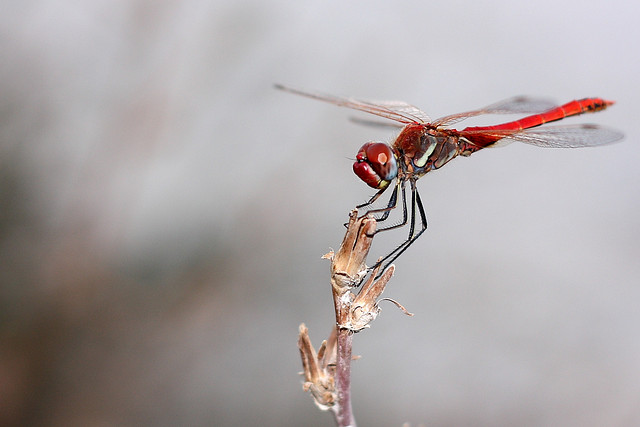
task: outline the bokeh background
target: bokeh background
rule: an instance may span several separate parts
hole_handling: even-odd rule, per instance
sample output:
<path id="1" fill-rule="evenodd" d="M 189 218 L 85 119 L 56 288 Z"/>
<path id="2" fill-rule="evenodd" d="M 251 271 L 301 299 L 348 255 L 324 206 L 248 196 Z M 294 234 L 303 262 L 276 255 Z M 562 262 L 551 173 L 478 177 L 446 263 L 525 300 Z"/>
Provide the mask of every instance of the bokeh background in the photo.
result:
<path id="1" fill-rule="evenodd" d="M 640 425 L 640 172 L 638 3 L 626 1 L 343 1 L 90 1 L 3 1 L 0 29 L 0 424 L 7 426 L 144 426 L 333 425 L 331 414 L 319 412 L 301 388 L 296 328 L 305 321 L 317 346 L 333 323 L 327 262 L 319 257 L 340 244 L 348 211 L 373 193 L 351 173 L 351 159 L 363 141 L 392 141 L 393 132 L 349 123 L 354 112 L 273 90 L 275 82 L 331 93 L 375 99 L 400 99 L 417 105 L 435 117 L 481 106 L 518 94 L 546 96 L 561 101 L 599 95 L 619 102 L 609 110 L 569 122 L 595 122 L 625 131 L 624 142 L 596 149 L 552 150 L 514 144 L 456 160 L 419 182 L 431 227 L 397 263 L 397 272 L 386 293 L 416 314 L 410 319 L 388 303 L 371 329 L 355 336 L 355 353 L 364 356 L 353 365 L 353 410 L 360 425 L 413 425 L 627 426 Z M 381 237 L 373 251 L 381 254 L 404 237 L 402 232 Z"/>

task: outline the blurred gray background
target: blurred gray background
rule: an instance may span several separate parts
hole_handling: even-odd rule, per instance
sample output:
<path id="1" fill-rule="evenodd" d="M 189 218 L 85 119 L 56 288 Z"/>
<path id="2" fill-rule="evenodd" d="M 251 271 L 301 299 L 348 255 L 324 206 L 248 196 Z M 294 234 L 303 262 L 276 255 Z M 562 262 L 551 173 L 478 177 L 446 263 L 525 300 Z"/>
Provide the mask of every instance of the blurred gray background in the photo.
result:
<path id="1" fill-rule="evenodd" d="M 144 426 L 333 425 L 332 415 L 318 411 L 301 387 L 296 327 L 305 321 L 317 346 L 327 336 L 333 321 L 327 262 L 319 257 L 340 244 L 348 211 L 374 193 L 351 173 L 351 159 L 367 140 L 392 141 L 394 132 L 350 123 L 351 111 L 273 90 L 275 82 L 341 95 L 408 101 L 435 117 L 478 107 L 518 94 L 546 96 L 561 102 L 593 95 L 618 101 L 611 110 L 567 121 L 595 122 L 625 131 L 625 141 L 598 149 L 552 150 L 514 144 L 456 160 L 419 181 L 431 228 L 397 263 L 397 272 L 386 293 L 416 314 L 410 319 L 387 303 L 373 328 L 355 336 L 354 352 L 363 356 L 353 366 L 353 404 L 359 425 L 497 426 L 631 426 L 640 424 L 640 172 L 639 5 L 628 1 L 580 1 L 314 2 L 97 0 L 93 1 L 4 1 L 2 7 L 0 49 L 0 424 L 51 426 Z M 379 255 L 404 238 L 404 231 L 381 237 L 373 251 Z"/>

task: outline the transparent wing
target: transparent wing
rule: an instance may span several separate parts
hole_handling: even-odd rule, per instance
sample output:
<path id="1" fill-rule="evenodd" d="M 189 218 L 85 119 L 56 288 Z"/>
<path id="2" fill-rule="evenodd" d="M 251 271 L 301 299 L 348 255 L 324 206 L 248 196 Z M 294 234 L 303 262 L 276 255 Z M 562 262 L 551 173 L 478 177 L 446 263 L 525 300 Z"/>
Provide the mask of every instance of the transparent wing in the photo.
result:
<path id="1" fill-rule="evenodd" d="M 495 143 L 489 146 L 492 147 L 502 146 L 512 142 L 521 142 L 541 147 L 550 148 L 566 148 L 589 147 L 609 144 L 618 141 L 623 138 L 624 134 L 616 130 L 593 124 L 580 124 L 576 125 L 552 126 L 541 128 L 532 128 L 515 132 L 507 130 L 502 131 L 498 130 L 496 131 L 486 130 L 465 132 L 464 134 L 472 143 L 475 136 L 479 139 L 488 138 L 501 138 Z"/>
<path id="2" fill-rule="evenodd" d="M 363 119 L 359 117 L 349 117 L 350 121 L 357 124 L 371 127 L 386 128 L 402 128 L 404 125 L 397 123 L 390 122 L 372 119 L 372 120 L 367 119 Z"/>
<path id="3" fill-rule="evenodd" d="M 277 84 L 275 87 L 281 90 L 319 100 L 337 105 L 362 111 L 399 122 L 405 124 L 415 123 L 420 124 L 428 123 L 430 119 L 427 114 L 416 107 L 401 101 L 368 101 L 310 92 L 292 88 Z"/>
<path id="4" fill-rule="evenodd" d="M 483 108 L 446 116 L 435 120 L 432 124 L 435 126 L 449 126 L 471 117 L 487 114 L 529 114 L 540 113 L 551 109 L 557 106 L 556 102 L 543 98 L 536 98 L 524 96 L 519 96 L 504 100 Z"/>

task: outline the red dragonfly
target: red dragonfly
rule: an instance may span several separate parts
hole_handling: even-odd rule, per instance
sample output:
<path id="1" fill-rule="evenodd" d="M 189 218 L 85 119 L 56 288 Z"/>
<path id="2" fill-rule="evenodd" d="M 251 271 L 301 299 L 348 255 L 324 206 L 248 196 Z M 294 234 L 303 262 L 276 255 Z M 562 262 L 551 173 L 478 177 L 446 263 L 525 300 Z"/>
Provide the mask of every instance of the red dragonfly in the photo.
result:
<path id="1" fill-rule="evenodd" d="M 392 194 L 385 208 L 369 209 L 366 213 L 380 214 L 379 222 L 387 219 L 392 209 L 396 207 L 400 195 L 403 211 L 403 219 L 400 223 L 377 229 L 383 231 L 400 227 L 410 223 L 408 238 L 393 251 L 375 265 L 388 261 L 382 271 L 411 245 L 427 229 L 427 218 L 415 182 L 425 174 L 441 167 L 459 155 L 468 156 L 481 149 L 516 141 L 543 147 L 565 148 L 597 146 L 611 143 L 623 138 L 623 133 L 593 124 L 570 125 L 536 128 L 540 125 L 583 113 L 600 111 L 615 103 L 599 98 L 587 98 L 572 101 L 560 106 L 541 99 L 525 97 L 516 97 L 479 109 L 446 116 L 433 121 L 420 109 L 404 102 L 394 101 L 368 101 L 307 92 L 276 84 L 276 88 L 300 95 L 373 114 L 397 122 L 389 125 L 403 128 L 391 145 L 379 142 L 367 142 L 358 151 L 353 168 L 356 175 L 371 187 L 379 190 L 366 203 L 359 205 L 358 209 L 369 207 L 387 190 L 395 179 Z M 509 113 L 532 114 L 519 120 L 492 126 L 468 127 L 462 130 L 450 129 L 446 127 L 468 118 L 486 114 L 504 114 Z M 407 181 L 410 185 L 411 197 L 409 216 L 405 189 Z M 421 228 L 416 232 L 416 209 L 420 217 Z"/>

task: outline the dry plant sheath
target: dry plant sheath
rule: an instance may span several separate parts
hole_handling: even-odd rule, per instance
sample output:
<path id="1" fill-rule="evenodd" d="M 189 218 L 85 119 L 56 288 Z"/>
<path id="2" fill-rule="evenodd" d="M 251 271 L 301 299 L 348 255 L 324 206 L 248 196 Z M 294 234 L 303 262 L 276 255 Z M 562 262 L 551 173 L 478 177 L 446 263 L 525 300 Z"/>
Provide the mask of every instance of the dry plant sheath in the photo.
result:
<path id="1" fill-rule="evenodd" d="M 313 348 L 305 324 L 300 325 L 298 345 L 300 351 L 305 379 L 303 389 L 310 392 L 316 404 L 320 409 L 333 411 L 338 426 L 356 426 L 351 407 L 350 378 L 353 334 L 368 327 L 380 311 L 378 304 L 379 298 L 396 268 L 392 265 L 377 278 L 379 267 L 371 273 L 357 295 L 352 292 L 367 274 L 366 260 L 376 231 L 376 220 L 370 215 L 358 218 L 357 210 L 353 210 L 350 215 L 347 231 L 340 248 L 337 253 L 330 252 L 323 257 L 331 260 L 331 285 L 335 311 L 336 323 L 328 340 L 323 341 L 318 351 Z M 391 300 L 406 313 L 410 315 L 400 304 Z"/>

